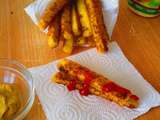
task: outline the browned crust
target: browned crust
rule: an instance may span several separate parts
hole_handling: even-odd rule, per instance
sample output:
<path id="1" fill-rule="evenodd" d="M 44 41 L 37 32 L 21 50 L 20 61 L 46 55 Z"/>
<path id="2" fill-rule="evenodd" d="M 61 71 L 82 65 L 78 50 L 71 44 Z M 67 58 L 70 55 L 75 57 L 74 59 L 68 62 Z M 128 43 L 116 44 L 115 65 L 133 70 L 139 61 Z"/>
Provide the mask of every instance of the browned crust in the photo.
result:
<path id="1" fill-rule="evenodd" d="M 75 36 L 79 36 L 82 35 L 82 27 L 80 23 L 79 15 L 77 10 L 76 1 L 77 0 L 73 0 L 72 5 L 72 30 L 73 28 L 73 19 L 75 16 L 75 19 L 78 25 L 77 27 L 78 29 L 77 33 L 75 32 L 76 33 L 73 32 Z"/>
<path id="2" fill-rule="evenodd" d="M 61 19 L 60 14 L 59 14 L 57 15 L 56 15 L 49 25 L 47 35 L 49 36 L 53 34 L 56 34 L 57 37 L 60 31 L 60 17 Z"/>
<path id="3" fill-rule="evenodd" d="M 64 35 L 66 31 L 68 34 L 72 34 L 71 23 L 71 6 L 72 5 L 68 4 L 63 8 L 61 19 L 61 33 Z M 65 35 L 64 38 L 66 39 Z"/>
<path id="4" fill-rule="evenodd" d="M 120 105 L 120 106 L 124 106 L 128 107 L 133 108 L 137 107 L 138 104 L 137 101 L 134 100 L 130 98 L 130 96 L 125 97 L 125 98 L 121 96 L 119 96 L 119 94 L 115 92 L 111 91 L 113 92 L 109 92 L 105 93 L 102 91 L 98 90 L 93 87 L 89 87 L 89 93 L 100 97 L 104 98 L 108 100 L 113 101 Z M 57 72 L 59 73 L 56 73 L 52 80 L 53 80 L 53 82 L 60 84 L 62 84 L 66 86 L 70 83 L 71 79 L 68 77 L 67 79 L 68 74 L 67 76 L 67 73 L 61 72 Z M 83 87 L 83 85 L 81 81 L 77 81 L 77 85 L 76 83 L 75 89 L 81 90 Z"/>
<path id="5" fill-rule="evenodd" d="M 62 13 L 61 20 L 61 35 L 64 40 L 64 41 L 63 51 L 66 53 L 71 54 L 71 53 L 73 49 L 73 40 L 74 42 L 73 38 L 73 34 L 71 24 L 71 4 L 66 4 L 68 5 L 64 6 Z"/>
<path id="6" fill-rule="evenodd" d="M 109 41 L 109 39 L 108 35 L 106 31 L 106 28 L 104 22 L 102 10 L 102 6 L 100 0 L 86 0 L 86 4 L 89 15 L 91 25 L 93 33 L 93 37 L 96 43 L 96 45 L 98 52 L 103 53 L 107 51 L 108 50 L 107 45 L 107 41 Z"/>
<path id="7" fill-rule="evenodd" d="M 70 0 L 52 0 L 47 7 L 42 15 L 40 19 L 39 25 L 40 29 L 44 29 L 47 28 L 47 27 L 56 14 L 62 9 L 64 5 L 68 3 Z"/>
<path id="8" fill-rule="evenodd" d="M 60 33 L 60 23 L 61 13 L 60 13 L 56 15 L 54 19 L 53 19 L 49 25 L 48 30 L 48 34 L 47 32 L 48 38 L 48 40 L 49 42 L 52 41 L 51 43 L 48 43 L 51 48 L 53 48 L 57 46 L 58 46 Z"/>

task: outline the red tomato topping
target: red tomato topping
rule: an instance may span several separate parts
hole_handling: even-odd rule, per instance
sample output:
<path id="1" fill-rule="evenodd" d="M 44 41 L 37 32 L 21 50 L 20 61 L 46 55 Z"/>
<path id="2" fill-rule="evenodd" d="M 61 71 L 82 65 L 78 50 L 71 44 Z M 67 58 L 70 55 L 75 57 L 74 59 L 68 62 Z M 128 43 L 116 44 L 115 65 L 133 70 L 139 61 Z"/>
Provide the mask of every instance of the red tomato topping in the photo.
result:
<path id="1" fill-rule="evenodd" d="M 76 86 L 76 80 L 72 80 L 67 86 L 67 89 L 70 91 L 74 90 Z"/>
<path id="2" fill-rule="evenodd" d="M 135 100 L 139 100 L 139 97 L 135 95 L 132 95 L 129 97 Z"/>
<path id="3" fill-rule="evenodd" d="M 115 84 L 111 82 L 106 84 L 102 87 L 102 90 L 105 92 L 109 92 L 113 90 L 114 90 L 115 86 Z"/>
<path id="4" fill-rule="evenodd" d="M 89 87 L 89 84 L 83 83 L 83 86 L 84 88 Z"/>
<path id="5" fill-rule="evenodd" d="M 119 92 L 120 93 L 125 96 L 126 95 L 130 93 L 130 91 L 129 90 L 124 88 L 117 85 L 116 86 L 115 91 Z"/>
<path id="6" fill-rule="evenodd" d="M 89 94 L 89 89 L 90 88 L 86 87 L 84 88 L 80 90 L 79 89 L 79 93 L 83 96 L 88 96 Z"/>
<path id="7" fill-rule="evenodd" d="M 85 77 L 84 84 L 88 84 L 89 85 L 93 79 L 93 76 L 90 72 L 86 71 L 88 72 L 84 72 L 83 74 Z"/>
<path id="8" fill-rule="evenodd" d="M 130 93 L 130 91 L 124 88 L 119 86 L 112 82 L 105 84 L 102 88 L 103 91 L 108 92 L 112 91 L 116 91 L 124 95 L 126 95 Z"/>

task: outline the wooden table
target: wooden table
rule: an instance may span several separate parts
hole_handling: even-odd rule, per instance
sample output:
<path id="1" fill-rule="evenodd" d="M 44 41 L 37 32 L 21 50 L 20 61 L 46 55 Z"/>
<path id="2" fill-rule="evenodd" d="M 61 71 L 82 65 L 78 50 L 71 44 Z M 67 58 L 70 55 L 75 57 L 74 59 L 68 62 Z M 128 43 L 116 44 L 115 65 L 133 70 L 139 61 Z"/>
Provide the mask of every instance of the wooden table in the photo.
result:
<path id="1" fill-rule="evenodd" d="M 0 0 L 0 57 L 12 59 L 15 59 L 21 62 L 28 67 L 36 66 L 41 64 L 45 64 L 56 59 L 66 56 L 66 55 L 56 49 L 52 50 L 47 46 L 47 42 L 46 35 L 40 32 L 39 30 L 25 13 L 23 9 L 28 4 L 33 0 Z M 117 41 L 126 56 L 146 79 L 160 92 L 160 17 L 158 17 L 151 19 L 144 18 L 136 15 L 127 9 L 127 0 L 120 0 L 120 12 L 117 24 L 113 33 L 112 39 Z M 25 120 L 45 120 L 45 116 L 41 108 L 38 98 L 36 98 L 35 103 L 31 111 Z M 147 113 L 136 120 L 160 120 L 160 107 L 151 110 Z M 76 49 L 75 53 L 83 50 L 81 49 Z"/>

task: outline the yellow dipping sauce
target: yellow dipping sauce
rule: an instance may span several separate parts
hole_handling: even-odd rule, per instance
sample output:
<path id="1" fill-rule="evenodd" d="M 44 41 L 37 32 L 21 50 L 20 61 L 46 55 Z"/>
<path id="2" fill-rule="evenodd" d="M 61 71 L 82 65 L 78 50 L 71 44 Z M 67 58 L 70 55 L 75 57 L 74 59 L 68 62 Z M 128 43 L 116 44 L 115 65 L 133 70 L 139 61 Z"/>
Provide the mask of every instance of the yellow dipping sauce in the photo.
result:
<path id="1" fill-rule="evenodd" d="M 10 120 L 18 111 L 20 107 L 20 98 L 18 90 L 18 88 L 14 85 L 2 83 L 0 83 L 0 120 Z"/>

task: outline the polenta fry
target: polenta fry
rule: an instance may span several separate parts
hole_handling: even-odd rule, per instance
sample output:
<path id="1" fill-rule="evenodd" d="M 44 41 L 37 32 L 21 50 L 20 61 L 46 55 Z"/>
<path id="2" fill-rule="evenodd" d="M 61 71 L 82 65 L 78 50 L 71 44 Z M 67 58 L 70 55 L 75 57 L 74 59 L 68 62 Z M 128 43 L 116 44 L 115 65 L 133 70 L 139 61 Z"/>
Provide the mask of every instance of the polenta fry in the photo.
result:
<path id="1" fill-rule="evenodd" d="M 95 41 L 93 40 L 93 36 L 87 37 L 79 36 L 77 39 L 76 43 L 78 46 L 91 47 L 95 47 Z"/>
<path id="2" fill-rule="evenodd" d="M 48 35 L 48 43 L 49 47 L 54 48 L 58 45 L 60 32 L 60 14 L 59 14 L 55 16 L 54 21 L 53 19 L 50 25 L 49 24 L 48 33 L 47 32 Z"/>
<path id="3" fill-rule="evenodd" d="M 81 34 L 80 26 L 80 22 L 78 18 L 77 10 L 76 9 L 76 5 L 74 4 L 72 4 L 72 30 L 74 35 L 76 36 L 80 36 Z"/>
<path id="4" fill-rule="evenodd" d="M 40 29 L 44 30 L 46 27 L 47 29 L 47 27 L 56 14 L 62 9 L 64 5 L 68 3 L 70 0 L 51 0 L 51 1 L 48 5 L 46 9 L 45 9 L 43 14 L 42 15 L 40 19 L 39 26 Z"/>
<path id="5" fill-rule="evenodd" d="M 88 37 L 92 35 L 92 31 L 90 23 L 89 18 L 87 11 L 86 5 L 85 4 L 85 0 L 77 0 L 77 7 L 78 13 L 80 17 L 80 22 L 82 27 L 83 37 Z"/>
<path id="6" fill-rule="evenodd" d="M 93 38 L 93 35 L 91 36 L 85 39 L 87 39 L 87 45 L 90 47 L 95 47 L 95 42 Z"/>
<path id="7" fill-rule="evenodd" d="M 86 89 L 87 87 L 88 91 L 87 94 L 83 94 L 83 93 L 80 95 L 89 95 L 92 91 L 88 90 L 91 88 L 95 91 L 96 91 L 100 94 L 97 96 L 103 95 L 100 97 L 103 97 L 116 103 L 120 105 L 121 106 L 129 107 L 130 108 L 134 108 L 138 107 L 139 103 L 139 97 L 134 94 L 129 90 L 123 87 L 112 81 L 104 76 L 93 71 L 86 67 L 81 65 L 78 63 L 68 59 L 63 59 L 65 60 L 61 60 L 57 65 L 59 72 L 54 75 L 53 77 L 53 81 L 61 84 L 61 81 L 63 84 L 63 81 L 70 81 L 71 85 L 73 85 L 71 82 L 71 81 L 75 83 L 74 86 L 71 87 L 74 89 L 67 89 L 70 90 L 74 90 L 77 84 L 80 85 L 82 85 L 82 89 Z M 98 95 L 93 92 L 92 94 Z M 84 87 L 84 84 L 88 84 L 86 85 Z M 68 85 L 67 88 L 69 87 Z"/>
<path id="8" fill-rule="evenodd" d="M 101 0 L 85 0 L 88 12 L 89 13 L 89 17 L 93 33 L 93 37 L 96 43 L 96 45 L 98 52 L 102 53 L 106 52 L 108 48 L 107 47 L 107 42 L 109 39 L 108 35 L 106 31 L 106 29 L 104 23 L 103 17 L 102 8 L 100 1 Z"/>
<path id="9" fill-rule="evenodd" d="M 69 4 L 65 6 L 62 12 L 61 21 L 61 34 L 63 37 L 65 41 L 64 42 L 63 51 L 66 53 L 70 54 L 72 52 L 73 48 L 73 38 L 71 24 L 71 8 L 70 4 Z"/>
<path id="10" fill-rule="evenodd" d="M 83 46 L 85 44 L 86 40 L 86 38 L 82 36 L 81 36 L 79 37 L 78 37 L 76 42 L 78 46 Z"/>

